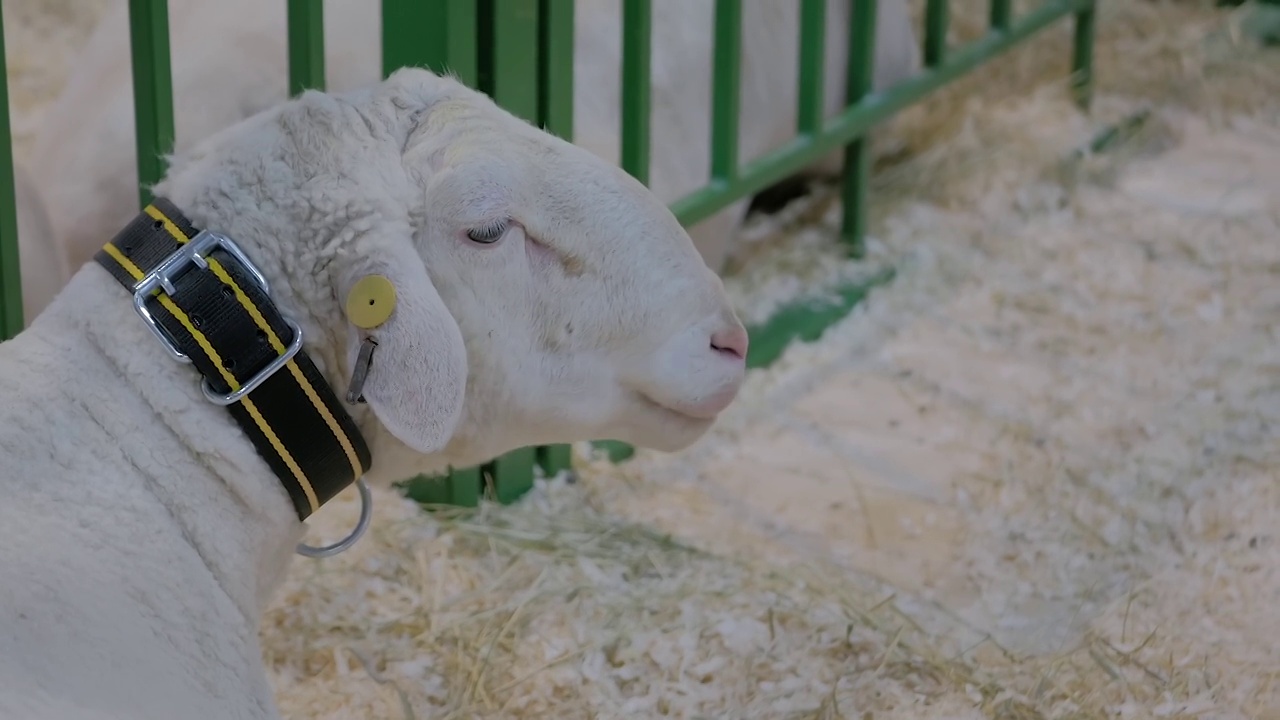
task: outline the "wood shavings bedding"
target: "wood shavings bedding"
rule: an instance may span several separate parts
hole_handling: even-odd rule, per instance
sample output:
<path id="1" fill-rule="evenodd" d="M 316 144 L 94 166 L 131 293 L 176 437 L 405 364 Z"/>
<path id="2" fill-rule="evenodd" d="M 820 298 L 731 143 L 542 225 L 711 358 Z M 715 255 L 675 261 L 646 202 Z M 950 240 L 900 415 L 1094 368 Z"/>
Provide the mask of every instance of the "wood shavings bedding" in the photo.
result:
<path id="1" fill-rule="evenodd" d="M 730 707 L 738 717 L 806 716 L 839 706 L 909 707 L 923 702 L 940 680 L 914 666 L 920 661 L 890 647 L 886 631 L 863 619 L 875 602 L 854 584 L 800 570 L 761 566 L 712 555 L 591 509 L 591 490 L 543 480 L 531 496 L 516 508 L 487 507 L 475 518 L 424 519 L 410 502 L 379 492 L 373 536 L 358 549 L 329 561 L 296 569 L 263 631 L 268 658 L 287 713 L 295 717 L 402 717 L 398 688 L 418 717 L 594 717 L 721 716 Z M 347 497 L 324 514 L 335 526 L 354 517 L 357 503 Z M 373 659 L 374 669 L 389 685 L 362 676 L 360 656 Z M 336 709 L 324 686 L 342 685 L 345 699 Z"/>

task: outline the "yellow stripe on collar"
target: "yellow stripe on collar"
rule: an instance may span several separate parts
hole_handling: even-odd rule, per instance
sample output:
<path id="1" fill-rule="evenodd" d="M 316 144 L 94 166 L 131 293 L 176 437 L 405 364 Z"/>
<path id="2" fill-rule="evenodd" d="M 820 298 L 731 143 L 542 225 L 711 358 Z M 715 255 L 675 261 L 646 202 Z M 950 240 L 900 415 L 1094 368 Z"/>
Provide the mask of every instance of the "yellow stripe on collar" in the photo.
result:
<path id="1" fill-rule="evenodd" d="M 216 393 L 234 394 L 253 381 L 262 383 L 226 406 L 289 493 L 302 520 L 346 487 L 362 476 L 372 464 L 369 449 L 359 431 L 309 357 L 301 349 L 262 381 L 261 373 L 288 353 L 284 340 L 295 329 L 278 310 L 240 249 L 219 235 L 197 259 L 190 255 L 191 243 L 203 235 L 165 198 L 157 198 L 95 256 L 95 260 L 131 291 L 154 273 L 163 274 L 171 289 L 162 286 L 141 301 L 172 350 L 188 357 Z M 174 266 L 186 266 L 180 274 Z"/>

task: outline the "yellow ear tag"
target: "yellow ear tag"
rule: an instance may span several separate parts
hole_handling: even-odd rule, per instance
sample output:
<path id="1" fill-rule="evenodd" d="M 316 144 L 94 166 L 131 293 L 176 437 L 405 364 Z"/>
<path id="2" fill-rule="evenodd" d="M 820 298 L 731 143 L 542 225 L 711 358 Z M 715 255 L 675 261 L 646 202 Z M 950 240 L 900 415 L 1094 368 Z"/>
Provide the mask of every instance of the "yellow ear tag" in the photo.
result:
<path id="1" fill-rule="evenodd" d="M 396 300 L 395 287 L 389 279 L 380 275 L 368 275 L 358 280 L 348 293 L 345 310 L 349 320 L 359 328 L 369 329 L 379 326 L 389 318 L 395 308 Z"/>

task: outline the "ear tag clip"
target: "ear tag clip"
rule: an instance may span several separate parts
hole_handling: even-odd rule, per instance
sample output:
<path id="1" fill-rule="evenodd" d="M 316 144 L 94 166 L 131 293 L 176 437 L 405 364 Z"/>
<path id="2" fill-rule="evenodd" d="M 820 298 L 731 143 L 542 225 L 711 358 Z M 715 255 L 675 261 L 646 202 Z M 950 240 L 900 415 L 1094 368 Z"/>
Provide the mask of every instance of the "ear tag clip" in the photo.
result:
<path id="1" fill-rule="evenodd" d="M 377 346 L 377 342 L 371 337 L 365 337 L 361 344 L 353 371 L 346 398 L 347 404 L 357 404 L 367 402 L 361 393 L 371 365 L 373 351 Z"/>
<path id="2" fill-rule="evenodd" d="M 347 295 L 345 308 L 348 319 L 357 327 L 367 331 L 382 325 L 389 319 L 396 306 L 396 292 L 393 283 L 386 277 L 379 275 L 366 275 L 356 282 Z M 371 366 L 373 350 L 377 347 L 377 341 L 367 335 L 361 343 L 346 397 L 348 404 L 365 403 L 362 390 Z"/>

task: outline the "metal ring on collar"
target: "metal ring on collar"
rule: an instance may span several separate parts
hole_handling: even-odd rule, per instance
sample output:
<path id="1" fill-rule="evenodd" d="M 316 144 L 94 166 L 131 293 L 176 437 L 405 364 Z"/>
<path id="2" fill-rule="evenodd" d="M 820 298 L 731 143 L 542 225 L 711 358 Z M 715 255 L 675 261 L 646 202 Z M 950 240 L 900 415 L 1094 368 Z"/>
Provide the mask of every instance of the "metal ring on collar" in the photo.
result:
<path id="1" fill-rule="evenodd" d="M 316 547 L 300 543 L 296 546 L 296 552 L 301 555 L 313 558 L 320 558 L 329 557 L 340 553 L 348 549 L 355 544 L 366 531 L 371 519 L 372 499 L 369 488 L 361 477 L 356 483 L 360 494 L 361 508 L 359 519 L 353 531 L 347 536 L 336 543 L 326 546 Z"/>

